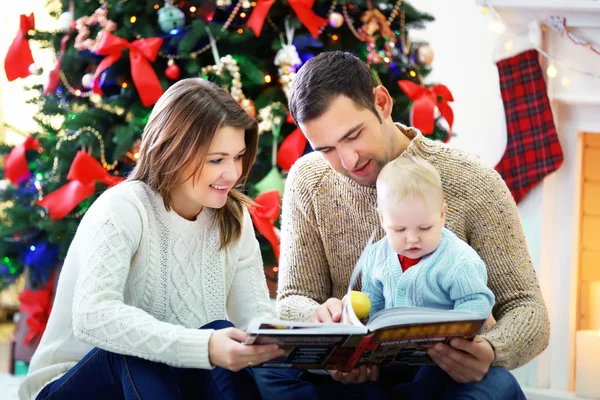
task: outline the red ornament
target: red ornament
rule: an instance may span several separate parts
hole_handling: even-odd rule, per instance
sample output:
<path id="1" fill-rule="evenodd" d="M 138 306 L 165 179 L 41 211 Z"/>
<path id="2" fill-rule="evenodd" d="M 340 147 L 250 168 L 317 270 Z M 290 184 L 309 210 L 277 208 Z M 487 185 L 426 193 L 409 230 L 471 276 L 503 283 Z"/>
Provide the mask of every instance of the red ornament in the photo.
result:
<path id="1" fill-rule="evenodd" d="M 168 63 L 168 66 L 165 71 L 165 76 L 170 80 L 174 81 L 179 79 L 181 75 L 181 73 L 180 69 L 171 58 Z"/>

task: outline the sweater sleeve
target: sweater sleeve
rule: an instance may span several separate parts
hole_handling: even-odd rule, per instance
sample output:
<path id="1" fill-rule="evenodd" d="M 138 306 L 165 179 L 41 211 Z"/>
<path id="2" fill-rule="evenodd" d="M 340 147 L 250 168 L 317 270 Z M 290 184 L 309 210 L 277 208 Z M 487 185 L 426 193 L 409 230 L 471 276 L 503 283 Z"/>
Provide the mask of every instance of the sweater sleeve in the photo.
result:
<path id="1" fill-rule="evenodd" d="M 546 307 L 541 292 L 534 267 L 528 250 L 517 207 L 507 187 L 499 175 L 490 168 L 482 168 L 482 173 L 471 185 L 474 200 L 470 209 L 466 211 L 466 227 L 467 241 L 477 252 L 487 266 L 488 276 L 488 285 L 495 295 L 496 303 L 493 309 L 493 316 L 497 322 L 489 331 L 482 335 L 494 348 L 496 358 L 493 365 L 512 369 L 522 366 L 539 354 L 547 347 L 549 339 L 549 321 Z"/>
<path id="2" fill-rule="evenodd" d="M 141 309 L 125 304 L 123 295 L 132 260 L 144 235 L 142 231 L 143 206 L 133 198 L 111 198 L 96 206 L 94 210 L 88 211 L 77 231 L 75 243 L 80 244 L 82 248 L 72 248 L 68 252 L 75 252 L 76 261 L 81 265 L 74 293 L 72 314 L 74 334 L 77 339 L 99 348 L 116 353 L 135 356 L 177 367 L 212 368 L 208 354 L 208 344 L 213 330 L 204 330 L 192 329 L 160 321 Z"/>
<path id="3" fill-rule="evenodd" d="M 255 317 L 275 318 L 275 311 L 270 303 L 259 243 L 255 236 L 253 225 L 249 214 L 245 209 L 242 233 L 239 242 L 239 255 L 230 292 L 228 296 L 227 307 L 228 315 L 234 323 L 237 328 L 242 330 L 246 329 L 251 319 Z"/>
<path id="4" fill-rule="evenodd" d="M 279 318 L 286 320 L 299 321 L 309 321 L 317 307 L 332 295 L 332 283 L 329 266 L 318 228 L 310 191 L 314 189 L 314 173 L 312 179 L 310 169 L 303 168 L 304 164 L 300 161 L 292 167 L 287 178 L 282 210 L 280 267 L 279 272 L 277 311 Z"/>
<path id="5" fill-rule="evenodd" d="M 482 319 L 487 319 L 491 313 L 494 302 L 494 296 L 491 290 L 487 286 L 487 277 L 485 264 L 481 260 L 461 259 L 447 275 L 442 290 L 446 293 L 448 293 L 450 298 L 454 303 L 454 310 L 464 310 L 472 312 Z"/>

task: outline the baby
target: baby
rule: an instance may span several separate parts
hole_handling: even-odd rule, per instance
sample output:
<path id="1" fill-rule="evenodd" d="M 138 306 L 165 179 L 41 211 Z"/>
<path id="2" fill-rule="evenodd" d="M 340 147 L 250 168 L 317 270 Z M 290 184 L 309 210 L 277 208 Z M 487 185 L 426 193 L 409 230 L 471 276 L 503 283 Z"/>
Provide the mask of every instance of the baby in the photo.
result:
<path id="1" fill-rule="evenodd" d="M 377 179 L 377 198 L 380 221 L 386 236 L 366 249 L 362 272 L 363 291 L 371 300 L 371 315 L 384 308 L 403 306 L 423 307 L 450 310 L 467 310 L 476 314 L 478 318 L 487 319 L 491 312 L 494 302 L 494 295 L 487 285 L 486 266 L 475 250 L 444 226 L 447 207 L 445 203 L 440 175 L 432 165 L 423 159 L 406 156 L 401 156 L 384 166 Z"/>

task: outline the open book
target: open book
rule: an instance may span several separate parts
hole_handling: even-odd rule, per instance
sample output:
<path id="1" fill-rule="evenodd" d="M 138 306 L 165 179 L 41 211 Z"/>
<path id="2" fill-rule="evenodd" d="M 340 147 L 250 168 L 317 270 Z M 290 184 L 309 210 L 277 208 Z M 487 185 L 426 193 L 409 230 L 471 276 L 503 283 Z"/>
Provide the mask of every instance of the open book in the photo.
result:
<path id="1" fill-rule="evenodd" d="M 349 300 L 344 303 L 341 323 L 307 323 L 276 320 L 253 319 L 247 330 L 250 336 L 245 344 L 277 344 L 286 351 L 283 355 L 264 363 L 260 367 L 286 367 L 306 369 L 325 369 L 349 371 L 356 366 L 378 364 L 383 366 L 391 364 L 420 365 L 433 363 L 425 350 L 437 342 L 448 342 L 454 338 L 473 339 L 486 321 L 467 311 L 453 311 L 411 307 L 397 307 L 382 310 L 371 316 L 366 325 L 359 321 Z M 347 299 L 351 298 L 350 293 L 360 273 L 361 260 L 359 260 L 349 283 Z"/>

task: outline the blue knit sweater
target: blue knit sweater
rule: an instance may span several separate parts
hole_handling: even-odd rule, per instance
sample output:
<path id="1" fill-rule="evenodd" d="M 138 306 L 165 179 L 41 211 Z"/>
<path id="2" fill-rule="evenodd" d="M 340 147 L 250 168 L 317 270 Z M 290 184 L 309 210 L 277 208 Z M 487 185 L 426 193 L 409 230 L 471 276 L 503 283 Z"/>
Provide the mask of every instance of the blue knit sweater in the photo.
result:
<path id="1" fill-rule="evenodd" d="M 372 306 L 370 316 L 384 308 L 403 306 L 423 307 L 448 310 L 469 310 L 484 320 L 490 315 L 494 302 L 494 295 L 487 285 L 487 274 L 485 264 L 473 249 L 448 229 L 443 228 L 440 244 L 434 252 L 424 257 L 415 265 L 403 272 L 397 254 L 391 247 L 386 237 L 368 247 L 362 262 L 362 290 L 370 298 Z"/>

